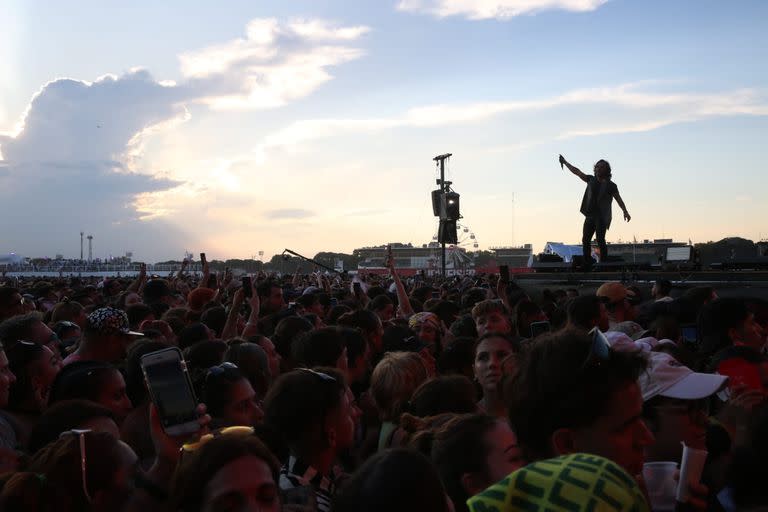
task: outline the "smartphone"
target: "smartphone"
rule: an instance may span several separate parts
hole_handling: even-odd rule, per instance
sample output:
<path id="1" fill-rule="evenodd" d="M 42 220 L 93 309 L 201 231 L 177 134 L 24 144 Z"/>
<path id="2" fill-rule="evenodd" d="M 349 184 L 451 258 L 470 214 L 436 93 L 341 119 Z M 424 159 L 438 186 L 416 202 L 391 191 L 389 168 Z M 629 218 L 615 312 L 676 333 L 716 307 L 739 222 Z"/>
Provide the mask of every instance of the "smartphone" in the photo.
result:
<path id="1" fill-rule="evenodd" d="M 539 322 L 534 322 L 530 324 L 531 338 L 532 340 L 540 335 L 551 331 L 551 326 L 550 322 L 546 321 L 541 321 Z"/>
<path id="2" fill-rule="evenodd" d="M 354 282 L 353 285 L 353 287 L 355 295 L 361 293 L 361 286 L 359 282 Z"/>
<path id="3" fill-rule="evenodd" d="M 697 325 L 685 325 L 680 328 L 683 341 L 687 343 L 693 344 L 697 343 Z"/>
<path id="4" fill-rule="evenodd" d="M 141 366 L 148 389 L 153 402 L 157 408 L 164 431 L 171 436 L 181 435 L 196 432 L 199 428 L 197 412 L 197 402 L 185 362 L 179 349 L 175 347 L 165 349 L 145 354 L 141 359 Z"/>
<path id="5" fill-rule="evenodd" d="M 217 278 L 215 274 L 211 274 L 208 279 L 207 288 L 215 290 L 217 287 L 218 281 L 217 283 Z"/>
<path id="6" fill-rule="evenodd" d="M 499 267 L 500 279 L 503 283 L 509 283 L 510 277 L 509 270 L 509 266 L 507 265 L 502 265 Z"/>
<path id="7" fill-rule="evenodd" d="M 333 307 L 338 305 L 338 300 L 336 297 L 332 297 L 331 299 L 330 297 L 330 305 Z"/>
<path id="8" fill-rule="evenodd" d="M 205 265 L 206 261 L 206 254 L 203 252 L 201 252 L 200 255 L 200 260 L 202 265 Z"/>
<path id="9" fill-rule="evenodd" d="M 244 293 L 244 297 L 248 299 L 252 298 L 252 284 L 251 277 L 249 276 L 243 276 L 242 279 L 242 285 Z"/>
<path id="10" fill-rule="evenodd" d="M 440 297 L 440 292 L 432 292 L 431 296 L 433 300 L 434 299 L 439 299 Z"/>

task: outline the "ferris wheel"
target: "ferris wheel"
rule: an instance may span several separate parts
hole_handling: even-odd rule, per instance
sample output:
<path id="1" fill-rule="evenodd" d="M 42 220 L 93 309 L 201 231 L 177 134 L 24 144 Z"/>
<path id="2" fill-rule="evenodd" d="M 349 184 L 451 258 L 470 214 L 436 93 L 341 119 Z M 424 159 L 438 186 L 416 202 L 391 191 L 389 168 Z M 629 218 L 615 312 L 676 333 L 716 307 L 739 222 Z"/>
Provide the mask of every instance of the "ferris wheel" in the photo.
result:
<path id="1" fill-rule="evenodd" d="M 457 243 L 446 246 L 446 261 L 452 263 L 453 269 L 467 268 L 473 262 L 479 252 L 479 242 L 473 230 L 467 224 L 457 223 Z M 433 242 L 438 242 L 438 237 L 437 232 L 433 237 Z"/>

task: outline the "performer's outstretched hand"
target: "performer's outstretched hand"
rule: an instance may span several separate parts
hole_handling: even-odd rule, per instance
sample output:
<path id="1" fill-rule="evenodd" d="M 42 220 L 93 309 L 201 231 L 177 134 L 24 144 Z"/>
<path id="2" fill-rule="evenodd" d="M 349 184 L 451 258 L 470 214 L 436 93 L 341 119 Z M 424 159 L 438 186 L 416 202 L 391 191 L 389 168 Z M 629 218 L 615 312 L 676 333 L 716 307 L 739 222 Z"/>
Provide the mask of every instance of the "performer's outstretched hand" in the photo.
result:
<path id="1" fill-rule="evenodd" d="M 626 211 L 624 211 L 624 218 L 626 222 L 628 222 L 632 219 L 631 218 L 630 214 Z"/>

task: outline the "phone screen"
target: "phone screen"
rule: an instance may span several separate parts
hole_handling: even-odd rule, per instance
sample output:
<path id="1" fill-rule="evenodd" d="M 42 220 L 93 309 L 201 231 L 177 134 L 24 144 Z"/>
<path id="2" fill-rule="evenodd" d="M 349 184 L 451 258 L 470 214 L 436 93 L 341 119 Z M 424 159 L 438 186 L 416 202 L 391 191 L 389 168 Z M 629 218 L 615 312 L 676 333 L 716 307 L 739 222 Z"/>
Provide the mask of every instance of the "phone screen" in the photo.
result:
<path id="1" fill-rule="evenodd" d="M 681 326 L 681 334 L 684 341 L 690 343 L 697 343 L 697 326 Z"/>
<path id="2" fill-rule="evenodd" d="M 181 361 L 177 359 L 158 362 L 144 367 L 147 383 L 150 388 L 154 403 L 158 410 L 163 427 L 168 427 L 193 421 L 197 418 L 196 410 L 197 402 L 192 391 L 185 373 L 181 365 Z"/>
<path id="3" fill-rule="evenodd" d="M 537 322 L 531 323 L 530 327 L 531 333 L 531 339 L 535 338 L 540 335 L 551 331 L 551 324 L 547 321 Z"/>
<path id="4" fill-rule="evenodd" d="M 354 284 L 353 282 L 353 288 L 355 292 L 355 293 L 359 293 L 361 290 L 361 286 L 359 282 L 355 282 Z"/>

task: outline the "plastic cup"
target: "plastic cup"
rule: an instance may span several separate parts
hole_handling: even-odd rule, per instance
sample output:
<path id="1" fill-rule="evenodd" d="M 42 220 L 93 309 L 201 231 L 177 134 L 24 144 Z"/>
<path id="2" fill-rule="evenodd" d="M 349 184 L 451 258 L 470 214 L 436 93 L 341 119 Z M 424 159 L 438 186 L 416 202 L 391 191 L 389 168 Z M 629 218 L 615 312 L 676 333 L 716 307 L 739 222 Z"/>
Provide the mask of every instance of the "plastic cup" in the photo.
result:
<path id="1" fill-rule="evenodd" d="M 676 506 L 676 497 L 677 484 L 675 477 L 677 470 L 677 463 L 673 462 L 650 462 L 643 465 L 643 477 L 651 503 L 651 507 L 654 512 L 665 512 L 674 511 Z"/>
<path id="2" fill-rule="evenodd" d="M 701 477 L 708 453 L 706 450 L 691 448 L 683 443 L 683 451 L 679 481 L 677 492 L 677 501 L 685 504 L 689 498 L 689 486 L 700 482 Z"/>

